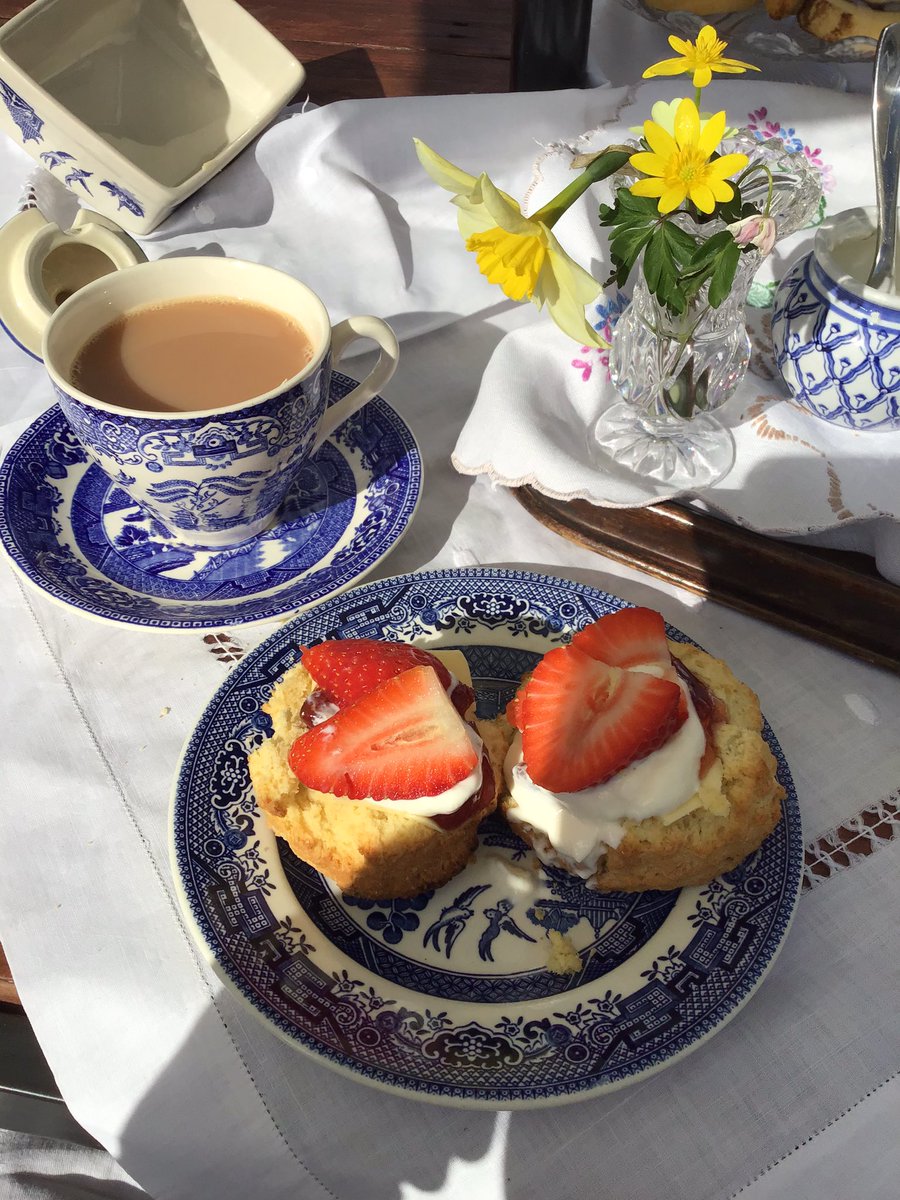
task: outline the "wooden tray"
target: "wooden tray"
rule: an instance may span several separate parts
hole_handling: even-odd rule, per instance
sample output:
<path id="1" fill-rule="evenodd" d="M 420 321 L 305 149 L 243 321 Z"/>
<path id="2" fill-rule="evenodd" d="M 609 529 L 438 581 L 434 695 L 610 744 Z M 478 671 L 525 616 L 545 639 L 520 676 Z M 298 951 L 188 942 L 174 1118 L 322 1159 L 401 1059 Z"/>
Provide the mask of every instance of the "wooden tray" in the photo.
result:
<path id="1" fill-rule="evenodd" d="M 0 946 L 0 1003 L 6 1003 L 16 1005 L 20 1005 L 18 994 L 2 946 Z"/>
<path id="2" fill-rule="evenodd" d="M 558 502 L 525 485 L 513 492 L 526 510 L 555 532 L 588 548 L 738 610 L 900 674 L 900 588 L 879 577 L 869 557 L 860 554 L 819 549 L 773 539 L 669 502 L 638 509 L 605 509 L 580 500 Z"/>

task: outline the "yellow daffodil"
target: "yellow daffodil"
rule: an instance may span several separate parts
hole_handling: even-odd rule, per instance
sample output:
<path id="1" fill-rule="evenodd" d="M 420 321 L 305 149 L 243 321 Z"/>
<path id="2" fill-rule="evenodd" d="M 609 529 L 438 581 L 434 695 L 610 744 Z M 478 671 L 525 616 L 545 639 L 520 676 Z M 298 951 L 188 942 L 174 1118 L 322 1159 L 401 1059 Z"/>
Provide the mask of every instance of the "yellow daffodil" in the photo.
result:
<path id="1" fill-rule="evenodd" d="M 724 111 L 714 114 L 702 128 L 696 103 L 685 98 L 678 106 L 672 135 L 651 119 L 644 123 L 644 136 L 652 150 L 635 153 L 629 160 L 630 165 L 649 178 L 640 179 L 631 185 L 632 194 L 658 198 L 659 213 L 672 212 L 688 198 L 702 213 L 712 213 L 716 203 L 729 200 L 733 194 L 733 187 L 726 179 L 746 166 L 749 158 L 743 154 L 727 154 L 710 161 L 724 134 L 726 117 Z"/>
<path id="2" fill-rule="evenodd" d="M 453 194 L 453 202 L 458 208 L 458 225 L 467 249 L 475 254 L 479 269 L 489 282 L 498 285 L 511 300 L 529 300 L 540 310 L 544 305 L 556 325 L 577 342 L 607 347 L 607 343 L 587 323 L 584 309 L 599 295 L 600 285 L 593 277 L 566 254 L 549 228 L 568 204 L 548 205 L 533 217 L 525 217 L 515 200 L 495 186 L 485 173 L 477 177 L 468 174 L 440 156 L 421 141 L 415 139 L 416 152 L 423 167 L 434 181 Z"/>
<path id="3" fill-rule="evenodd" d="M 701 89 L 711 82 L 713 72 L 732 74 L 742 73 L 747 70 L 759 70 L 755 66 L 736 60 L 723 57 L 728 42 L 720 40 L 712 26 L 706 25 L 699 32 L 695 43 L 673 36 L 668 37 L 669 44 L 681 57 L 661 61 L 643 71 L 643 78 L 678 75 L 685 73 L 692 73 L 694 86 Z"/>

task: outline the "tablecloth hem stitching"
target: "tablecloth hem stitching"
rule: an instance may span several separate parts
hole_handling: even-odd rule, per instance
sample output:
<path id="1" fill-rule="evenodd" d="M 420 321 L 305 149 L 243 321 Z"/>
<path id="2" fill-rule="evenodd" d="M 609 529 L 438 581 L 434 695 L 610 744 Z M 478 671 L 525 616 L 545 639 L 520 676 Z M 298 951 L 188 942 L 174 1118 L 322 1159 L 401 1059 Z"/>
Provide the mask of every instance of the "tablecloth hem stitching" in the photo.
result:
<path id="1" fill-rule="evenodd" d="M 73 686 L 53 648 L 41 622 L 20 579 L 13 573 L 24 603 L 38 631 L 46 652 L 52 661 L 100 761 L 145 852 L 190 954 L 204 988 L 238 1059 L 253 1087 L 258 1099 L 278 1136 L 293 1159 L 332 1200 L 339 1200 L 335 1193 L 305 1164 L 290 1144 L 263 1097 L 258 1085 L 219 1007 L 196 950 L 148 843 L 127 800 L 124 789 L 117 777 L 79 701 Z"/>
<path id="2" fill-rule="evenodd" d="M 894 825 L 900 825 L 900 791 L 895 790 L 833 826 L 807 843 L 804 850 L 803 882 L 802 887 L 804 892 L 812 890 L 836 875 L 841 874 L 862 863 L 887 846 L 895 844 L 898 839 L 894 833 Z M 823 865 L 827 871 L 824 875 L 814 869 Z M 886 833 L 879 832 L 883 826 L 890 826 L 890 831 Z M 841 855 L 848 860 L 843 863 L 837 855 Z"/>
<path id="3" fill-rule="evenodd" d="M 617 509 L 626 509 L 641 508 L 691 495 L 686 492 L 675 492 L 670 495 L 653 497 L 634 503 L 597 502 L 588 491 L 582 489 L 566 492 L 556 490 L 544 484 L 532 473 L 514 477 L 508 477 L 497 473 L 489 462 L 476 467 L 465 464 L 454 454 L 451 458 L 451 464 L 458 473 L 470 476 L 486 475 L 494 485 L 512 488 L 530 486 L 549 498 L 561 501 L 584 500 L 598 507 Z"/>
<path id="4" fill-rule="evenodd" d="M 728 1200 L 735 1200 L 739 1196 L 744 1193 L 764 1176 L 777 1167 L 797 1151 L 808 1145 L 820 1135 L 825 1132 L 884 1087 L 900 1076 L 900 1070 L 893 1073 L 824 1125 L 783 1155 L 769 1164 L 750 1180 L 735 1192 L 731 1193 Z"/>

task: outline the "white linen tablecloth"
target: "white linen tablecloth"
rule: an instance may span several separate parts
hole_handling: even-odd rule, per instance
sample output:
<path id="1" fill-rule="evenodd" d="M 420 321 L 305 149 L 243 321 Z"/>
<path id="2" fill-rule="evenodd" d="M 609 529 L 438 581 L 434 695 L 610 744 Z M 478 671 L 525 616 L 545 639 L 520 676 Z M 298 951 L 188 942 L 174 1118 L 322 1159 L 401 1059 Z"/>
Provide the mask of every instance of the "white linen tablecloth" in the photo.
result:
<path id="1" fill-rule="evenodd" d="M 649 605 L 732 666 L 757 692 L 795 775 L 811 869 L 785 949 L 763 987 L 738 1017 L 683 1062 L 610 1096 L 550 1110 L 490 1114 L 433 1107 L 361 1086 L 287 1046 L 220 983 L 185 929 L 167 864 L 167 802 L 181 747 L 209 696 L 232 664 L 273 628 L 228 629 L 226 641 L 111 628 L 55 606 L 0 569 L 4 833 L 0 843 L 0 934 L 29 1016 L 74 1116 L 114 1155 L 127 1175 L 158 1200 L 328 1197 L 338 1200 L 449 1200 L 591 1196 L 623 1200 L 708 1200 L 892 1195 L 900 1166 L 893 1121 L 900 1083 L 898 880 L 900 686 L 895 677 L 673 588 L 569 544 L 533 521 L 507 491 L 453 472 L 450 455 L 492 351 L 506 332 L 542 320 L 530 309 L 501 303 L 445 228 L 445 198 L 420 174 L 409 145 L 414 133 L 461 162 L 473 148 L 504 169 L 507 189 L 527 186 L 534 142 L 589 128 L 618 101 L 615 90 L 341 104 L 284 119 L 147 242 L 148 253 L 219 252 L 252 257 L 297 273 L 322 292 L 336 320 L 352 311 L 375 312 L 391 321 L 405 338 L 399 372 L 384 393 L 412 425 L 422 448 L 428 484 L 412 528 L 378 574 L 442 566 L 504 563 L 555 572 Z M 6 343 L 0 347 L 3 445 L 52 399 L 39 367 Z M 6 143 L 0 147 L 0 209 L 10 214 L 30 164 Z M 21 1159 L 0 1140 L 0 1177 L 12 1195 L 42 1195 Z M 134 1195 L 134 1185 L 115 1173 L 120 1193 Z"/>

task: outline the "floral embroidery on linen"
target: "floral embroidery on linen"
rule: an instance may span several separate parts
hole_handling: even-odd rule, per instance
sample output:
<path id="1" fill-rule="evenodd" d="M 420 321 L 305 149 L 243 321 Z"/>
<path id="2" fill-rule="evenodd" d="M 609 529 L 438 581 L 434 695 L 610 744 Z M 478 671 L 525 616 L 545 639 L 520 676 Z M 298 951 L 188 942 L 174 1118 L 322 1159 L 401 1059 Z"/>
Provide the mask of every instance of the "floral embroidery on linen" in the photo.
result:
<path id="1" fill-rule="evenodd" d="M 829 507 L 839 521 L 853 520 L 854 514 L 846 505 L 843 497 L 840 479 L 833 463 L 821 449 L 799 437 L 776 427 L 769 421 L 768 412 L 772 405 L 781 402 L 779 397 L 762 395 L 749 405 L 745 414 L 757 436 L 763 439 L 777 441 L 786 441 L 802 447 L 821 457 L 825 463 L 827 483 L 827 500 Z"/>
<path id="2" fill-rule="evenodd" d="M 612 331 L 619 317 L 628 306 L 629 298 L 618 290 L 613 298 L 603 297 L 595 302 L 591 324 L 607 342 L 611 340 Z M 609 378 L 609 349 L 591 346 L 581 346 L 579 355 L 571 360 L 571 366 L 580 371 L 582 382 L 589 382 L 596 366 L 603 368 Z"/>
<path id="3" fill-rule="evenodd" d="M 895 792 L 861 811 L 807 845 L 804 852 L 803 891 L 811 889 L 840 872 L 850 868 L 900 836 L 900 793 Z"/>
<path id="4" fill-rule="evenodd" d="M 831 192 L 836 185 L 832 166 L 823 161 L 821 148 L 812 148 L 804 143 L 793 127 L 785 127 L 779 121 L 769 118 L 768 108 L 764 106 L 748 114 L 747 129 L 761 141 L 776 137 L 783 141 L 787 149 L 793 152 L 802 152 L 807 159 L 820 173 L 823 192 Z"/>

